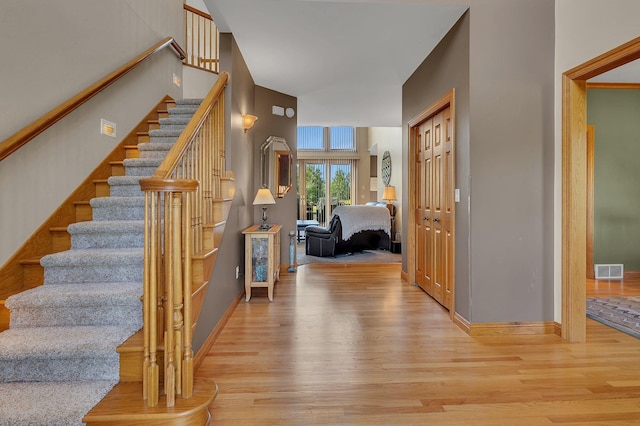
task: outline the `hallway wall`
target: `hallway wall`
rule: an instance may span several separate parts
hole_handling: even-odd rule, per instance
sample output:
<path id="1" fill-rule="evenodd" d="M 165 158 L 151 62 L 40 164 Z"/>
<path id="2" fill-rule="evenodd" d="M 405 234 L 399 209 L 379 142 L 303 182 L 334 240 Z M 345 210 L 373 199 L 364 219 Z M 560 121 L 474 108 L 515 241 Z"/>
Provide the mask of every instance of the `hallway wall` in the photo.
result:
<path id="1" fill-rule="evenodd" d="M 34 120 L 168 36 L 173 36 L 182 45 L 184 19 L 181 0 L 124 0 L 115 2 L 65 0 L 55 1 L 26 0 L 0 2 L 0 53 L 3 57 L 0 84 L 0 140 L 4 140 Z M 167 94 L 179 98 L 182 92 L 172 81 L 173 74 L 182 76 L 182 61 L 169 49 L 165 49 L 148 61 L 0 163 L 0 233 L 2 240 L 0 247 L 0 265 L 4 264 L 9 258 L 143 117 Z M 98 134 L 101 117 L 117 124 L 117 139 Z"/>

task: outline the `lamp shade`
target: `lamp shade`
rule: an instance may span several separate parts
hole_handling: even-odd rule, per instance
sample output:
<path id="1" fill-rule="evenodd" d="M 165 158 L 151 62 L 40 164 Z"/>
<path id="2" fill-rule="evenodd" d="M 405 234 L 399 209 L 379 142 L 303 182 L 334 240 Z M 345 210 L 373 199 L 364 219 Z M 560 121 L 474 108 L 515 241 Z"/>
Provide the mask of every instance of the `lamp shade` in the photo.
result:
<path id="1" fill-rule="evenodd" d="M 397 199 L 395 188 L 395 186 L 385 186 L 383 193 L 382 199 L 388 201 L 396 201 Z"/>
<path id="2" fill-rule="evenodd" d="M 263 205 L 276 204 L 276 202 L 271 192 L 268 188 L 260 188 L 257 193 L 255 198 L 253 202 L 253 205 Z"/>

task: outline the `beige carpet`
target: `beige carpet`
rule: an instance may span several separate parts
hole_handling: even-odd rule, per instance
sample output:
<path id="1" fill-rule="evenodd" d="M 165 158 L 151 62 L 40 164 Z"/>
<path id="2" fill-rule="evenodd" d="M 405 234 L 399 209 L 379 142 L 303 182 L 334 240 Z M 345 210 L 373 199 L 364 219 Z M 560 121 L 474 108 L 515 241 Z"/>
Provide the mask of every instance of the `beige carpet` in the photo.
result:
<path id="1" fill-rule="evenodd" d="M 305 243 L 303 241 L 297 244 L 296 250 L 297 264 L 300 265 L 312 263 L 401 263 L 401 254 L 395 254 L 385 250 L 366 250 L 362 252 L 350 254 L 342 254 L 335 257 L 320 257 L 308 255 L 305 254 Z"/>

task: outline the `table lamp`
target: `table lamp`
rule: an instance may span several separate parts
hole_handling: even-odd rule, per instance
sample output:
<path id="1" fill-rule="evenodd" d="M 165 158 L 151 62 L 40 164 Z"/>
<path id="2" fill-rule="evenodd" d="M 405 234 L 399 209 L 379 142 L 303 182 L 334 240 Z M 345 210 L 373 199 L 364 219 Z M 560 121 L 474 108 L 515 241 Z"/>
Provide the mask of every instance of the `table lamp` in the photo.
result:
<path id="1" fill-rule="evenodd" d="M 395 186 L 385 186 L 382 197 L 382 200 L 387 201 L 387 207 L 389 210 L 392 217 L 394 216 L 395 212 L 395 208 L 392 203 L 392 201 L 396 201 L 397 199 L 396 193 Z"/>
<path id="2" fill-rule="evenodd" d="M 253 202 L 253 205 L 261 205 L 263 211 L 262 216 L 263 224 L 257 229 L 262 230 L 268 230 L 272 227 L 267 224 L 267 209 L 266 205 L 276 204 L 275 200 L 269 189 L 265 187 L 259 189 Z"/>

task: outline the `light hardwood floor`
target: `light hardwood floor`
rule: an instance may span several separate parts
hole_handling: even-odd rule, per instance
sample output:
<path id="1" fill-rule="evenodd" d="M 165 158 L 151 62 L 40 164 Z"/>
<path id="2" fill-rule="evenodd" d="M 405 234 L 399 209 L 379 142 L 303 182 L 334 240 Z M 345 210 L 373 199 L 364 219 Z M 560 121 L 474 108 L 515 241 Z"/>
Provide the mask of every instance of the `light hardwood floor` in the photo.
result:
<path id="1" fill-rule="evenodd" d="M 591 320 L 587 321 L 587 343 L 570 345 L 554 335 L 534 336 L 470 337 L 455 326 L 444 309 L 422 291 L 400 279 L 400 265 L 351 264 L 347 265 L 303 265 L 296 274 L 282 274 L 275 288 L 274 302 L 269 303 L 265 292 L 255 291 L 250 302 L 240 303 L 196 374 L 214 379 L 219 387 L 219 394 L 211 407 L 213 425 L 520 425 L 577 424 L 619 425 L 640 424 L 640 341 Z M 590 291 L 604 292 L 605 284 L 598 285 Z"/>

